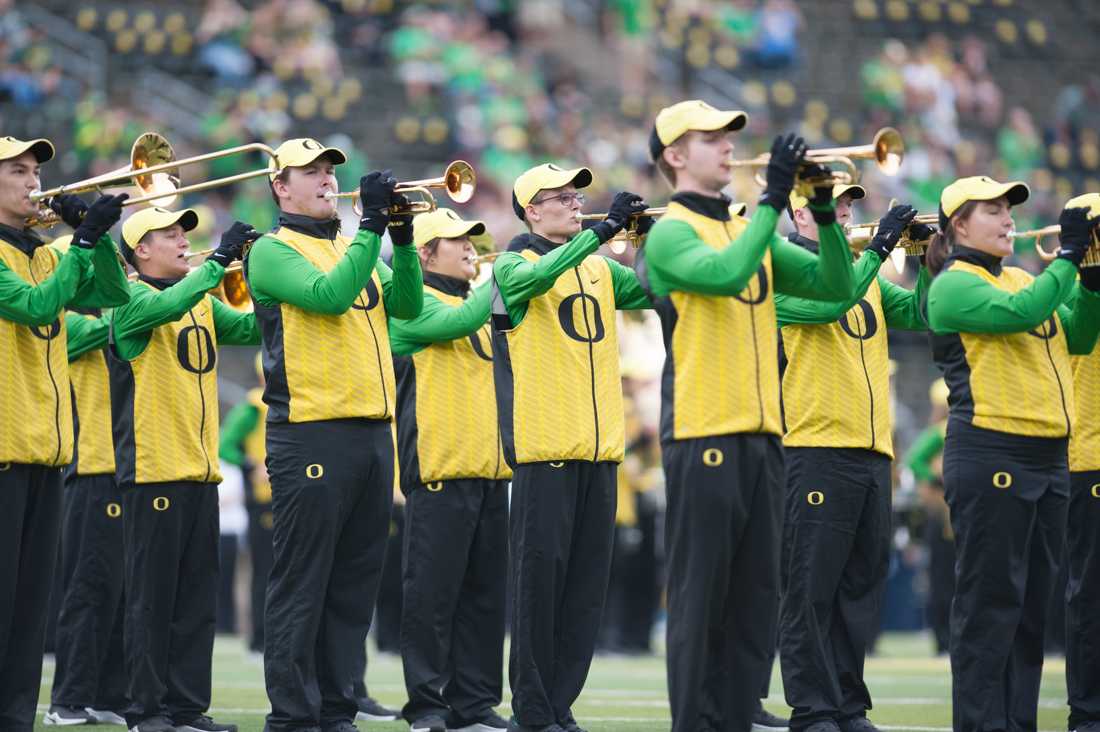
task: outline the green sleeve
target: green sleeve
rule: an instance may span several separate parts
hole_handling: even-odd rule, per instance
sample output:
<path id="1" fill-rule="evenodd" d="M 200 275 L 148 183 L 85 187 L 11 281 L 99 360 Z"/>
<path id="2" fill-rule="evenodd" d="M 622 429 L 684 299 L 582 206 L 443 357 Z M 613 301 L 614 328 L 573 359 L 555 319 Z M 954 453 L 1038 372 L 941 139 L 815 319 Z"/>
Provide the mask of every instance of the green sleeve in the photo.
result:
<path id="1" fill-rule="evenodd" d="M 220 428 L 218 453 L 221 459 L 236 466 L 242 466 L 246 461 L 246 456 L 242 448 L 244 440 L 257 427 L 259 420 L 259 410 L 246 399 L 234 406 L 227 414 Z"/>
<path id="2" fill-rule="evenodd" d="M 217 343 L 221 345 L 260 345 L 261 337 L 254 312 L 240 312 L 227 305 L 217 298 L 212 298 L 214 324 Z"/>
<path id="3" fill-rule="evenodd" d="M 923 313 L 923 305 L 931 278 L 927 268 L 921 267 L 915 288 L 910 290 L 891 282 L 880 275 L 878 280 L 882 298 L 882 304 L 887 327 L 908 330 L 925 330 L 927 326 Z"/>
<path id="4" fill-rule="evenodd" d="M 74 296 L 69 304 L 75 307 L 91 308 L 114 307 L 124 304 L 130 299 L 130 289 L 126 274 L 120 261 L 117 246 L 108 234 L 104 234 L 97 241 L 92 251 L 91 268 L 87 270 Z"/>
<path id="5" fill-rule="evenodd" d="M 381 243 L 379 236 L 367 230 L 359 230 L 341 261 L 328 274 L 320 271 L 294 249 L 271 236 L 265 236 L 256 241 L 249 252 L 248 275 L 250 288 L 255 299 L 262 304 L 270 307 L 284 302 L 312 312 L 335 315 L 343 314 L 350 308 L 371 277 L 378 259 Z"/>
<path id="6" fill-rule="evenodd" d="M 913 442 L 905 456 L 905 463 L 910 469 L 918 480 L 929 482 L 939 479 L 932 469 L 932 461 L 942 452 L 945 440 L 943 424 L 937 424 L 926 427 Z"/>
<path id="7" fill-rule="evenodd" d="M 1087 355 L 1093 351 L 1100 333 L 1100 294 L 1086 289 L 1078 283 L 1071 292 L 1065 304 L 1058 307 L 1059 318 L 1065 331 L 1068 351 L 1075 355 Z"/>
<path id="8" fill-rule="evenodd" d="M 961 332 L 980 333 L 1014 333 L 1026 331 L 1036 327 L 1051 316 L 1073 287 L 1076 280 L 1077 269 L 1071 262 L 1059 258 L 1052 263 L 1026 287 L 1015 293 L 1002 290 L 969 272 L 948 270 L 936 277 L 929 289 L 927 310 L 929 326 L 936 334 Z"/>
<path id="9" fill-rule="evenodd" d="M 744 231 L 726 249 L 716 250 L 704 242 L 690 224 L 682 221 L 663 219 L 656 223 L 647 236 L 645 247 L 646 264 L 651 288 L 656 295 L 664 296 L 675 290 L 695 292 L 707 295 L 736 295 L 743 291 L 758 270 L 766 251 L 773 239 L 778 213 L 771 206 L 759 206 Z"/>
<path id="10" fill-rule="evenodd" d="M 808 298 L 836 301 L 847 301 L 854 291 L 854 278 L 851 252 L 842 227 L 835 223 L 819 227 L 819 254 L 815 255 L 782 237 L 774 236 L 771 241 L 772 263 L 775 282 L 775 291 Z"/>
<path id="11" fill-rule="evenodd" d="M 436 342 L 444 342 L 464 337 L 478 330 L 487 322 L 490 311 L 491 282 L 487 281 L 473 290 L 468 298 L 459 306 L 448 305 L 425 291 L 423 295 L 423 309 L 415 319 L 399 319 L 391 316 L 388 321 L 391 352 L 396 356 L 411 355 Z"/>
<path id="12" fill-rule="evenodd" d="M 826 324 L 836 322 L 864 296 L 871 283 L 875 280 L 882 262 L 876 253 L 867 251 L 854 264 L 855 289 L 849 298 L 839 302 L 816 300 L 776 292 L 775 297 L 776 314 L 779 327 L 795 324 L 804 325 Z"/>
<path id="13" fill-rule="evenodd" d="M 599 239 L 592 230 L 583 230 L 566 243 L 531 262 L 515 252 L 505 252 L 494 261 L 493 275 L 505 304 L 511 322 L 515 327 L 522 321 L 526 313 L 528 301 L 549 291 L 562 273 L 578 265 L 600 246 Z"/>
<path id="14" fill-rule="evenodd" d="M 419 315 L 424 304 L 423 287 L 423 279 L 418 255 L 414 246 L 394 246 L 393 270 L 379 259 L 376 266 L 382 286 L 382 296 L 387 316 L 405 319 L 415 318 Z"/>
<path id="15" fill-rule="evenodd" d="M 69 312 L 66 313 L 67 351 L 68 361 L 73 362 L 86 353 L 90 351 L 106 347 L 108 342 L 109 326 L 109 319 L 104 316 L 100 317 Z"/>
<path id="16" fill-rule="evenodd" d="M 0 261 L 0 317 L 24 325 L 49 325 L 60 314 L 63 308 L 73 297 L 85 272 L 90 266 L 91 250 L 74 246 L 62 255 L 53 273 L 39 284 L 29 284 Z"/>
<path id="17" fill-rule="evenodd" d="M 622 310 L 647 309 L 653 308 L 653 304 L 648 295 L 642 287 L 634 270 L 621 264 L 613 259 L 606 258 L 612 277 L 616 308 Z"/>
<path id="18" fill-rule="evenodd" d="M 161 325 L 176 321 L 199 302 L 210 289 L 218 285 L 224 275 L 224 268 L 216 261 L 208 259 L 176 284 L 163 290 L 155 290 L 139 283 L 132 283 L 130 302 L 115 309 L 112 315 L 115 349 L 121 359 L 130 360 L 141 354 L 148 343 L 151 330 Z"/>

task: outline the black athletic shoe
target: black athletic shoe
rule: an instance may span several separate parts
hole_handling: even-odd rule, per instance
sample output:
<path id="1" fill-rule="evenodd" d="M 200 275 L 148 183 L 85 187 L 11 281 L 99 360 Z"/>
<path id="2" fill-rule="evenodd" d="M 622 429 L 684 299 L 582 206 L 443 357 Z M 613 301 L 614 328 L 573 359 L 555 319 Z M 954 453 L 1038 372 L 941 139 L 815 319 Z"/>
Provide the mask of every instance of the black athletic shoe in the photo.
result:
<path id="1" fill-rule="evenodd" d="M 786 719 L 773 714 L 766 710 L 763 706 L 762 701 L 758 700 L 757 708 L 752 721 L 752 728 L 753 732 L 788 732 L 790 722 Z"/>
<path id="2" fill-rule="evenodd" d="M 1070 732 L 1100 732 L 1100 720 L 1090 720 L 1080 724 L 1073 730 Z"/>
<path id="3" fill-rule="evenodd" d="M 168 718 L 161 716 L 156 716 L 147 718 L 130 727 L 128 732 L 175 732 L 176 729 Z"/>
<path id="4" fill-rule="evenodd" d="M 588 731 L 579 726 L 570 713 L 570 716 L 560 724 L 561 728 L 566 732 L 586 732 Z"/>
<path id="5" fill-rule="evenodd" d="M 447 726 L 443 718 L 437 715 L 429 715 L 416 720 L 410 724 L 410 728 L 411 732 L 447 732 Z"/>
<path id="6" fill-rule="evenodd" d="M 555 723 L 554 724 L 538 727 L 525 726 L 520 724 L 513 718 L 508 723 L 507 732 L 565 732 L 564 728 Z"/>
<path id="7" fill-rule="evenodd" d="M 494 712 L 489 712 L 488 714 L 480 718 L 475 722 L 464 722 L 452 720 L 448 725 L 447 732 L 506 732 L 509 723 Z"/>
<path id="8" fill-rule="evenodd" d="M 183 722 L 175 725 L 176 732 L 237 732 L 237 725 L 217 722 L 205 715 L 201 715 L 186 722 Z"/>
<path id="9" fill-rule="evenodd" d="M 385 707 L 372 697 L 362 697 L 357 699 L 358 710 L 356 716 L 356 721 L 394 721 L 400 719 L 400 711 Z"/>
<path id="10" fill-rule="evenodd" d="M 839 720 L 838 725 L 842 732 L 879 732 L 878 728 L 863 715 L 854 716 Z"/>
<path id="11" fill-rule="evenodd" d="M 323 732 L 359 732 L 359 729 L 352 722 L 345 720 L 340 721 L 325 727 L 321 728 Z"/>
<path id="12" fill-rule="evenodd" d="M 94 721 L 85 709 L 60 705 L 51 705 L 44 716 L 43 721 L 44 725 L 57 726 L 71 726 L 89 724 L 93 724 Z"/>
<path id="13" fill-rule="evenodd" d="M 803 729 L 803 732 L 840 732 L 840 728 L 837 723 L 837 722 L 831 719 L 826 719 L 814 723 Z"/>

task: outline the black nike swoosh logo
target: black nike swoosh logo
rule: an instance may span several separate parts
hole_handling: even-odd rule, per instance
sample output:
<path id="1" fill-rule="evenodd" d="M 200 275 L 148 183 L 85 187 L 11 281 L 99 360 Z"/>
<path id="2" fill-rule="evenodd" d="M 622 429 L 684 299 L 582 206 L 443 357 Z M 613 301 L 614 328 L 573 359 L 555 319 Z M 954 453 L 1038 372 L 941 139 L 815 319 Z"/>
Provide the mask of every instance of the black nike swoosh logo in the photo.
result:
<path id="1" fill-rule="evenodd" d="M 599 281 L 599 279 L 593 279 L 595 280 L 590 280 L 590 283 L 593 284 L 597 284 Z"/>

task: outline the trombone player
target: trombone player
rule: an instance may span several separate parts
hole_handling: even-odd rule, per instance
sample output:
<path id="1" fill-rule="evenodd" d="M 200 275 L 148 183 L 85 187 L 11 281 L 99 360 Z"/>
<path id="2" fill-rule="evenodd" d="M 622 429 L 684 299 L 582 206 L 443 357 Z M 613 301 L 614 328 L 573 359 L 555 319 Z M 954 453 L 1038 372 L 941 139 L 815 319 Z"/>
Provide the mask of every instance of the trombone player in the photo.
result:
<path id="1" fill-rule="evenodd" d="M 218 430 L 216 345 L 259 345 L 260 339 L 254 314 L 235 311 L 208 293 L 221 282 L 227 266 L 239 258 L 245 245 L 260 235 L 251 226 L 237 221 L 224 235 L 218 248 L 197 269 L 189 270 L 187 232 L 198 226 L 198 216 L 191 208 L 175 212 L 152 206 L 133 215 L 123 224 L 121 250 L 139 275 L 131 285 L 131 301 L 113 311 L 108 352 L 116 477 L 121 491 L 125 561 L 125 653 L 131 703 L 125 714 L 129 729 L 144 732 L 236 732 L 236 725 L 218 723 L 206 715 L 210 702 L 218 565 Z"/>
<path id="2" fill-rule="evenodd" d="M 54 146 L 45 138 L 27 141 L 0 136 L 0 369 L 10 380 L 0 399 L 0 497 L 0 689 L 0 728 L 29 729 L 33 726 L 40 686 L 46 615 L 58 544 L 62 476 L 60 468 L 72 461 L 74 444 L 64 307 L 109 307 L 123 304 L 129 297 L 124 274 L 107 231 L 120 218 L 123 196 L 103 196 L 87 209 L 68 200 L 68 224 L 74 227 L 73 245 L 63 256 L 45 245 L 27 223 L 43 213 L 30 196 L 40 188 L 40 167 L 54 156 Z"/>
<path id="3" fill-rule="evenodd" d="M 272 196 L 279 206 L 278 228 L 253 244 L 244 266 L 263 340 L 264 400 L 268 407 L 266 441 L 272 497 L 274 561 L 267 592 L 265 616 L 265 679 L 271 706 L 265 729 L 272 732 L 321 727 L 328 732 L 352 731 L 358 708 L 352 689 L 364 666 L 365 643 L 381 575 L 392 499 L 394 458 L 391 429 L 396 394 L 386 317 L 413 318 L 421 313 L 423 285 L 407 202 L 389 172 L 372 172 L 360 180 L 361 220 L 354 238 L 339 233 L 334 167 L 346 161 L 344 153 L 305 137 L 285 142 L 275 151 L 281 168 L 270 176 Z M 381 237 L 388 229 L 394 245 L 393 270 L 379 260 Z"/>

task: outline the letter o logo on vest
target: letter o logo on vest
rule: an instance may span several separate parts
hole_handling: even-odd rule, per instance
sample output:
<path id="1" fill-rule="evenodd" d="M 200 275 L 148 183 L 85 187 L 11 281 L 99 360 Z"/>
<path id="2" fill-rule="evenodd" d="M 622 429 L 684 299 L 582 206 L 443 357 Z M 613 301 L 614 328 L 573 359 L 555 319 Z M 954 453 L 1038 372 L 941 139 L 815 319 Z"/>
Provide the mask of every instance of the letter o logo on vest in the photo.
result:
<path id="1" fill-rule="evenodd" d="M 170 506 L 170 502 L 168 498 L 164 496 L 153 497 L 152 506 L 156 511 L 166 511 Z"/>
<path id="2" fill-rule="evenodd" d="M 111 518 L 117 518 L 121 516 L 122 510 L 121 505 L 115 502 L 111 502 L 106 505 L 106 515 Z"/>
<path id="3" fill-rule="evenodd" d="M 720 449 L 714 448 L 708 448 L 703 451 L 702 458 L 703 464 L 709 467 L 716 467 L 721 465 L 724 461 L 724 454 Z"/>
<path id="4" fill-rule="evenodd" d="M 358 299 L 351 305 L 352 309 L 363 311 L 365 312 L 374 309 L 380 301 L 380 293 L 372 277 L 363 289 L 366 293 L 366 304 L 361 304 Z"/>
<path id="5" fill-rule="evenodd" d="M 191 325 L 181 330 L 177 340 L 177 357 L 183 369 L 191 373 L 202 374 L 212 371 L 216 364 L 216 352 L 213 338 L 209 330 L 204 326 L 197 326 Z M 198 360 L 197 364 L 192 357 L 192 345 L 194 345 Z"/>
<path id="6" fill-rule="evenodd" d="M 558 311 L 559 322 L 563 331 L 572 339 L 582 342 L 594 343 L 604 339 L 605 332 L 599 302 L 595 297 L 586 293 L 575 293 L 564 298 L 559 306 Z M 576 315 L 575 311 L 578 304 L 580 305 L 581 315 L 584 321 L 584 331 L 583 335 L 576 325 Z M 589 307 L 592 311 L 592 323 L 594 331 L 589 327 Z"/>
<path id="7" fill-rule="evenodd" d="M 817 506 L 823 504 L 825 497 L 822 491 L 816 490 L 808 492 L 807 496 L 807 501 L 810 505 Z"/>
<path id="8" fill-rule="evenodd" d="M 55 318 L 54 321 L 44 328 L 37 325 L 29 327 L 33 335 L 40 339 L 49 341 L 56 337 L 60 334 L 61 328 L 60 318 Z"/>
<path id="9" fill-rule="evenodd" d="M 492 362 L 492 357 L 490 353 L 486 351 L 481 342 L 480 336 L 478 331 L 475 331 L 468 336 L 472 349 L 478 357 L 486 361 Z"/>
<path id="10" fill-rule="evenodd" d="M 433 492 L 438 492 L 442 491 L 443 487 L 443 481 L 437 481 L 433 483 L 429 483 L 425 484 L 428 491 Z"/>
<path id="11" fill-rule="evenodd" d="M 305 472 L 306 476 L 311 479 L 318 479 L 322 477 L 324 473 L 324 466 L 318 463 L 307 465 Z"/>
<path id="12" fill-rule="evenodd" d="M 1100 499 L 1100 483 L 1093 485 L 1090 490 L 1091 497 Z"/>
<path id="13" fill-rule="evenodd" d="M 1013 484 L 1013 478 L 1010 473 L 1003 471 L 999 471 L 995 473 L 994 472 L 992 480 L 994 487 L 1001 489 L 1007 489 Z"/>
<path id="14" fill-rule="evenodd" d="M 752 294 L 752 282 L 742 292 L 734 295 L 735 299 L 745 304 L 753 306 L 763 303 L 768 297 L 769 282 L 766 268 L 762 264 L 758 269 L 756 274 L 757 294 Z M 747 298 L 744 293 L 748 294 Z"/>
<path id="15" fill-rule="evenodd" d="M 865 330 L 861 328 L 858 317 L 856 323 L 856 328 L 862 330 L 862 332 L 853 329 L 849 321 L 851 310 L 845 313 L 838 321 L 841 328 L 848 336 L 860 340 L 867 340 L 873 337 L 877 332 L 878 327 L 877 318 L 873 309 L 870 303 L 862 298 L 855 307 L 860 309 L 865 326 Z"/>
<path id="16" fill-rule="evenodd" d="M 1057 320 L 1053 314 L 1051 317 L 1037 328 L 1027 331 L 1027 334 L 1044 340 L 1048 340 L 1056 336 L 1058 332 Z"/>

